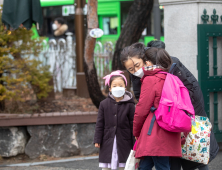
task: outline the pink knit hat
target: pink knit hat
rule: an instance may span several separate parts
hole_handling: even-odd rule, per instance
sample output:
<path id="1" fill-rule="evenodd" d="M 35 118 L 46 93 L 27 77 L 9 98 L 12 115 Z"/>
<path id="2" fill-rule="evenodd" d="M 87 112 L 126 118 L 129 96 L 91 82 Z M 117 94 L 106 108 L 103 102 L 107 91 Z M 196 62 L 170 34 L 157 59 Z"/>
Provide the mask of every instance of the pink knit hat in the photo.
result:
<path id="1" fill-rule="evenodd" d="M 112 76 L 122 76 L 124 79 L 126 83 L 127 86 L 127 81 L 125 76 L 122 74 L 120 74 L 125 72 L 119 70 L 115 71 L 108 75 L 102 78 L 105 79 L 105 85 L 109 84 L 107 85 L 110 86 L 110 80 Z"/>

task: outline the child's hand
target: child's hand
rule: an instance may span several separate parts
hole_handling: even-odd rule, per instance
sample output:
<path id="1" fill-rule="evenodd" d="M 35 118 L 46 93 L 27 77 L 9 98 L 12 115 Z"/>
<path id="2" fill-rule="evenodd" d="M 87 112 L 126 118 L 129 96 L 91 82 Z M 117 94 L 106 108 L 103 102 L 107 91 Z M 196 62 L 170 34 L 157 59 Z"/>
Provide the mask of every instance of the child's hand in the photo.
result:
<path id="1" fill-rule="evenodd" d="M 100 148 L 100 144 L 99 143 L 95 143 L 95 147 L 98 148 Z"/>

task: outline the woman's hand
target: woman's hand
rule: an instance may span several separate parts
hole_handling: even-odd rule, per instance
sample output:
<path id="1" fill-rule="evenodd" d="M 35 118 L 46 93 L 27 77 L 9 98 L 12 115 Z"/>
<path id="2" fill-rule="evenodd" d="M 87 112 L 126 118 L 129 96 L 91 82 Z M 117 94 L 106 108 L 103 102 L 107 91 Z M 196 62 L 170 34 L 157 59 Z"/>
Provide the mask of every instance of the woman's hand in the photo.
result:
<path id="1" fill-rule="evenodd" d="M 98 148 L 100 148 L 100 144 L 99 143 L 95 143 L 95 147 Z"/>
<path id="2" fill-rule="evenodd" d="M 135 137 L 136 140 L 138 140 L 138 137 Z"/>

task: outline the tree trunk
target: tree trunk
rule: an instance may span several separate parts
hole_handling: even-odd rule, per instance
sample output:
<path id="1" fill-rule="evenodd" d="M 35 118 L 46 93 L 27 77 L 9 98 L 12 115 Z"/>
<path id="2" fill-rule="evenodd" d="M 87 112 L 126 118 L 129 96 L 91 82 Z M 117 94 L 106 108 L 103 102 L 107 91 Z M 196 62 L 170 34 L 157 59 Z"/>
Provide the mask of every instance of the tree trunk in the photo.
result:
<path id="1" fill-rule="evenodd" d="M 105 97 L 102 93 L 100 89 L 100 86 L 98 81 L 97 74 L 94 62 L 94 51 L 96 40 L 95 38 L 90 37 L 89 33 L 91 29 L 96 28 L 98 28 L 98 24 L 97 7 L 97 0 L 88 0 L 87 11 L 88 12 L 87 17 L 87 23 L 88 27 L 87 34 L 85 42 L 84 59 L 84 70 L 86 78 L 87 85 L 90 97 L 95 106 L 98 108 L 100 103 Z"/>
<path id="2" fill-rule="evenodd" d="M 134 1 L 131 7 L 130 8 L 127 18 L 125 22 L 119 38 L 116 44 L 113 59 L 112 66 L 112 70 L 123 70 L 124 68 L 121 63 L 120 60 L 120 55 L 123 48 L 132 44 L 138 41 L 140 38 L 143 31 L 147 26 L 148 22 L 148 17 L 150 16 L 153 5 L 153 0 L 134 0 Z"/>

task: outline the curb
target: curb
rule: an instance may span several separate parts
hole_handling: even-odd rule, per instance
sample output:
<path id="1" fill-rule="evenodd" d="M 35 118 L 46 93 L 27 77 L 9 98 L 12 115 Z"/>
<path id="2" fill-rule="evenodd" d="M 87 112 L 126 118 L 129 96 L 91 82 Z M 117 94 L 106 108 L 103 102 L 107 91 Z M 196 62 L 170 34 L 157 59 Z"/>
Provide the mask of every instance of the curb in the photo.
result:
<path id="1" fill-rule="evenodd" d="M 76 161 L 89 160 L 93 159 L 97 159 L 100 157 L 98 156 L 93 156 L 89 157 L 83 157 L 68 159 L 59 160 L 51 161 L 38 162 L 28 163 L 11 164 L 7 165 L 0 165 L 0 167 L 16 167 L 27 166 L 25 167 L 40 165 L 48 164 L 57 163 L 67 162 Z"/>

